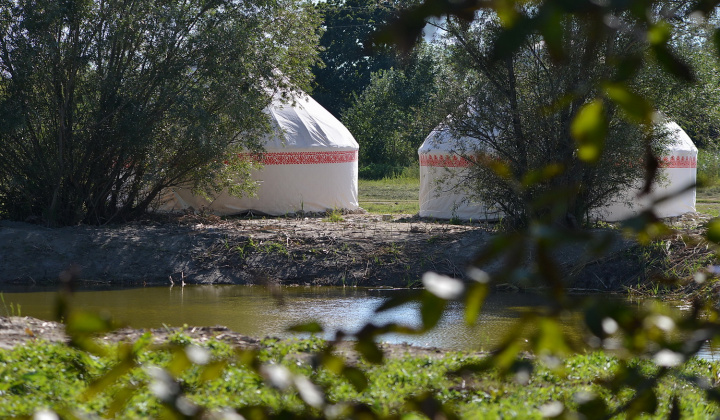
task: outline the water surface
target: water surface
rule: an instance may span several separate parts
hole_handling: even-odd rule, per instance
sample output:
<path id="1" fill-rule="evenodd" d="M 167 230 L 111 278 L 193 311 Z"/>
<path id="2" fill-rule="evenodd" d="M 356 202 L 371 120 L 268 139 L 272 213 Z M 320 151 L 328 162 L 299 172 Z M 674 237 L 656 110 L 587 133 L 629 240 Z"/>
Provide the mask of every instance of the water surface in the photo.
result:
<path id="1" fill-rule="evenodd" d="M 164 326 L 203 326 L 224 325 L 239 333 L 255 337 L 287 337 L 292 335 L 286 331 L 289 326 L 313 320 L 319 321 L 326 330 L 325 338 L 331 338 L 336 330 L 353 333 L 370 321 L 380 325 L 391 322 L 417 327 L 421 323 L 417 304 L 409 304 L 378 315 L 373 312 L 387 298 L 401 294 L 415 294 L 419 291 L 376 289 L 315 287 L 293 287 L 269 289 L 253 286 L 208 285 L 210 286 L 160 287 L 106 291 L 83 291 L 75 293 L 72 304 L 76 307 L 109 314 L 115 319 L 135 328 L 160 328 Z M 383 341 L 398 343 L 402 342 L 453 350 L 486 350 L 498 345 L 513 329 L 524 312 L 537 310 L 543 302 L 541 297 L 530 294 L 507 294 L 497 293 L 488 297 L 477 325 L 470 327 L 465 324 L 462 304 L 451 303 L 437 328 L 421 336 L 387 335 L 382 337 Z M 19 305 L 23 315 L 52 320 L 56 293 L 44 291 L 28 293 L 4 292 L 6 307 L 0 310 L 7 312 L 10 304 Z M 584 332 L 579 326 L 581 314 L 569 314 L 562 319 L 565 330 L 575 341 L 582 342 Z M 703 350 L 703 357 L 714 358 L 716 353 L 709 348 Z M 595 299 L 622 299 L 613 295 L 602 296 L 594 295 Z"/>

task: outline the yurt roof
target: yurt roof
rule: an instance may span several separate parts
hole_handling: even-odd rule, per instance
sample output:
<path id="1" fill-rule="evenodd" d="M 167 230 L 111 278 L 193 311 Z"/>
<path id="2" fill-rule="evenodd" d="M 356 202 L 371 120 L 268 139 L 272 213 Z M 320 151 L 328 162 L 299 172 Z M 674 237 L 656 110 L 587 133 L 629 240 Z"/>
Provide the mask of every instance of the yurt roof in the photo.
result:
<path id="1" fill-rule="evenodd" d="M 273 102 L 264 110 L 271 118 L 271 123 L 276 128 L 275 133 L 267 138 L 263 144 L 267 151 L 295 149 L 304 150 L 320 150 L 324 149 L 339 150 L 358 150 L 358 144 L 347 128 L 328 111 L 306 93 L 298 93 L 290 101 L 284 100 L 278 95 L 273 98 Z"/>
<path id="2" fill-rule="evenodd" d="M 667 147 L 668 150 L 673 151 L 682 151 L 690 153 L 697 153 L 698 150 L 686 132 L 674 121 L 669 121 L 664 124 L 664 129 L 668 131 L 671 139 Z"/>
<path id="3" fill-rule="evenodd" d="M 482 147 L 481 143 L 477 139 L 464 136 L 458 136 L 454 133 L 446 125 L 440 125 L 431 132 L 417 151 L 421 154 L 441 152 L 450 153 L 457 153 L 461 154 L 470 151 L 474 151 Z"/>

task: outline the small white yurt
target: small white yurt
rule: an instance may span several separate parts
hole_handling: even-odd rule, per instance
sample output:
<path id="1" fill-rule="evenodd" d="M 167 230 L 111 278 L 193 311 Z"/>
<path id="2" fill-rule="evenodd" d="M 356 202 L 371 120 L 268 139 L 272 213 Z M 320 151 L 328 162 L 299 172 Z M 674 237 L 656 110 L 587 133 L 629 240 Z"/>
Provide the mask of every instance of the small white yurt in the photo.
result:
<path id="1" fill-rule="evenodd" d="M 653 201 L 661 197 L 672 196 L 668 199 L 657 204 L 654 209 L 655 216 L 662 218 L 678 216 L 683 214 L 696 211 L 696 191 L 694 187 L 687 189 L 696 183 L 698 150 L 690 138 L 676 122 L 666 122 L 663 127 L 669 137 L 669 141 L 665 152 L 660 158 L 659 182 L 655 183 L 652 192 L 644 196 L 639 196 L 640 188 L 634 191 L 627 192 L 605 208 L 598 211 L 595 216 L 606 221 L 619 221 L 633 216 L 651 207 Z"/>
<path id="2" fill-rule="evenodd" d="M 482 148 L 476 139 L 465 137 L 457 137 L 445 125 L 440 125 L 430 133 L 418 150 L 420 170 L 419 216 L 445 219 L 476 220 L 480 221 L 491 220 L 498 220 L 501 214 L 497 209 L 491 209 L 474 199 L 465 182 L 473 163 L 464 157 L 473 155 Z"/>
<path id="3" fill-rule="evenodd" d="M 359 208 L 358 199 L 358 144 L 346 127 L 329 112 L 307 94 L 296 95 L 292 104 L 277 98 L 264 111 L 269 115 L 274 131 L 264 142 L 263 168 L 252 173 L 253 179 L 259 183 L 255 196 L 237 198 L 224 191 L 212 200 L 193 195 L 189 189 L 175 188 L 169 203 L 162 209 L 206 208 L 217 215 L 227 215 L 250 211 L 271 215 L 283 215 L 299 212 L 321 212 L 337 209 L 355 210 Z"/>

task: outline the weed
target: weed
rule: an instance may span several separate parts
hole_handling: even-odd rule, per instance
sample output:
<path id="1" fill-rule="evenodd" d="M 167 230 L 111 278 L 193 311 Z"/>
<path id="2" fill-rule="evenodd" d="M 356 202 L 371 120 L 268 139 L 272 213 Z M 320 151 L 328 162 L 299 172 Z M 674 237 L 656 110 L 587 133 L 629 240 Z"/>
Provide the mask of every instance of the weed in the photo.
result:
<path id="1" fill-rule="evenodd" d="M 327 212 L 327 217 L 321 220 L 324 222 L 331 222 L 336 223 L 345 221 L 343 217 L 342 216 L 342 212 L 337 209 Z"/>
<path id="2" fill-rule="evenodd" d="M 263 249 L 265 253 L 269 254 L 273 253 L 277 253 L 283 255 L 288 256 L 289 254 L 288 250 L 285 244 L 269 241 L 264 244 Z"/>
<path id="3" fill-rule="evenodd" d="M 6 316 L 10 316 L 14 317 L 16 316 L 20 317 L 22 316 L 21 311 L 21 305 L 19 304 L 16 305 L 11 302 L 9 304 L 9 308 L 4 298 L 4 294 L 0 291 L 0 300 L 2 303 L 5 315 Z"/>

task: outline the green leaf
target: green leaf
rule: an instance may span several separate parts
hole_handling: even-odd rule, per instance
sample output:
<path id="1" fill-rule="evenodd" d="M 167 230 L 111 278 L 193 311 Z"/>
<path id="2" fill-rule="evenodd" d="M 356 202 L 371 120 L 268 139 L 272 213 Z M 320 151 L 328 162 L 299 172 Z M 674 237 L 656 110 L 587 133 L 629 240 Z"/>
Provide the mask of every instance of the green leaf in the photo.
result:
<path id="1" fill-rule="evenodd" d="M 637 395 L 630 403 L 627 410 L 627 415 L 629 419 L 633 419 L 641 414 L 646 413 L 652 414 L 655 413 L 658 407 L 658 399 L 655 390 L 651 388 L 646 388 Z"/>
<path id="2" fill-rule="evenodd" d="M 598 161 L 602 153 L 604 146 L 608 125 L 605 114 L 602 100 L 596 99 L 581 108 L 573 121 L 571 127 L 571 132 L 578 145 L 578 156 L 581 160 L 592 163 Z"/>
<path id="3" fill-rule="evenodd" d="M 204 367 L 200 375 L 199 381 L 204 383 L 210 381 L 217 379 L 221 377 L 227 365 L 227 361 L 220 360 L 209 363 Z"/>
<path id="4" fill-rule="evenodd" d="M 109 317 L 105 317 L 92 312 L 80 311 L 73 311 L 68 317 L 66 324 L 66 332 L 71 336 L 83 335 L 107 332 L 114 329 L 113 323 Z"/>
<path id="5" fill-rule="evenodd" d="M 538 331 L 535 337 L 535 350 L 536 354 L 544 354 L 549 353 L 555 355 L 565 355 L 569 353 L 569 349 L 566 343 L 565 337 L 560 324 L 555 318 L 542 318 L 537 321 Z"/>
<path id="6" fill-rule="evenodd" d="M 664 44 L 670 39 L 671 35 L 672 27 L 668 23 L 664 21 L 660 21 L 650 27 L 647 32 L 647 36 L 648 42 L 652 45 L 659 45 Z"/>
<path id="7" fill-rule="evenodd" d="M 373 340 L 369 339 L 360 339 L 355 343 L 355 348 L 369 363 L 379 364 L 383 362 L 384 356 L 382 351 Z"/>
<path id="8" fill-rule="evenodd" d="M 101 377 L 92 382 L 88 388 L 83 392 L 82 397 L 83 399 L 88 400 L 92 399 L 96 395 L 105 391 L 120 378 L 128 373 L 138 365 L 134 359 L 125 359 L 116 364 L 111 370 Z"/>
<path id="9" fill-rule="evenodd" d="M 288 331 L 293 332 L 319 333 L 321 333 L 324 331 L 321 325 L 317 321 L 313 321 L 304 324 L 300 324 L 294 325 L 288 328 Z"/>
<path id="10" fill-rule="evenodd" d="M 709 221 L 707 225 L 706 238 L 711 242 L 718 244 L 720 244 L 720 218 L 714 218 Z"/>
<path id="11" fill-rule="evenodd" d="M 540 31 L 542 35 L 548 50 L 553 59 L 558 60 L 563 59 L 565 54 L 563 48 L 563 27 L 562 23 L 563 15 L 557 10 L 546 7 L 545 9 L 546 13 L 540 27 Z"/>
<path id="12" fill-rule="evenodd" d="M 356 391 L 361 392 L 365 390 L 368 386 L 368 380 L 366 376 L 363 371 L 355 367 L 345 367 L 342 372 L 342 375 L 352 384 Z"/>
<path id="13" fill-rule="evenodd" d="M 428 292 L 422 294 L 423 296 L 421 302 L 421 318 L 423 325 L 423 329 L 426 331 L 435 327 L 441 318 L 445 308 L 447 301 L 436 296 Z"/>
<path id="14" fill-rule="evenodd" d="M 172 350 L 172 358 L 166 367 L 166 371 L 175 377 L 179 377 L 188 369 L 193 365 L 183 347 L 178 346 Z"/>
<path id="15" fill-rule="evenodd" d="M 498 36 L 493 44 L 491 57 L 494 59 L 499 60 L 510 58 L 526 40 L 529 34 L 534 30 L 537 23 L 535 19 L 531 19 L 521 14 L 519 18 L 514 19 L 513 25 L 505 28 Z"/>
<path id="16" fill-rule="evenodd" d="M 690 82 L 694 82 L 695 78 L 689 65 L 688 65 L 670 51 L 667 45 L 663 44 L 661 45 L 654 45 L 652 49 L 658 61 L 666 71 L 678 78 Z"/>
<path id="17" fill-rule="evenodd" d="M 489 292 L 489 288 L 487 283 L 475 283 L 470 286 L 467 293 L 465 307 L 465 320 L 467 324 L 474 325 L 481 311 L 482 307 Z"/>
<path id="18" fill-rule="evenodd" d="M 606 83 L 603 87 L 606 95 L 622 109 L 631 121 L 644 124 L 649 124 L 653 121 L 654 108 L 645 98 L 633 92 L 625 85 L 621 83 Z"/>
<path id="19" fill-rule="evenodd" d="M 386 299 L 379 307 L 375 309 L 375 313 L 381 312 L 401 306 L 409 302 L 416 300 L 416 296 L 409 294 L 403 293 L 403 294 Z"/>

